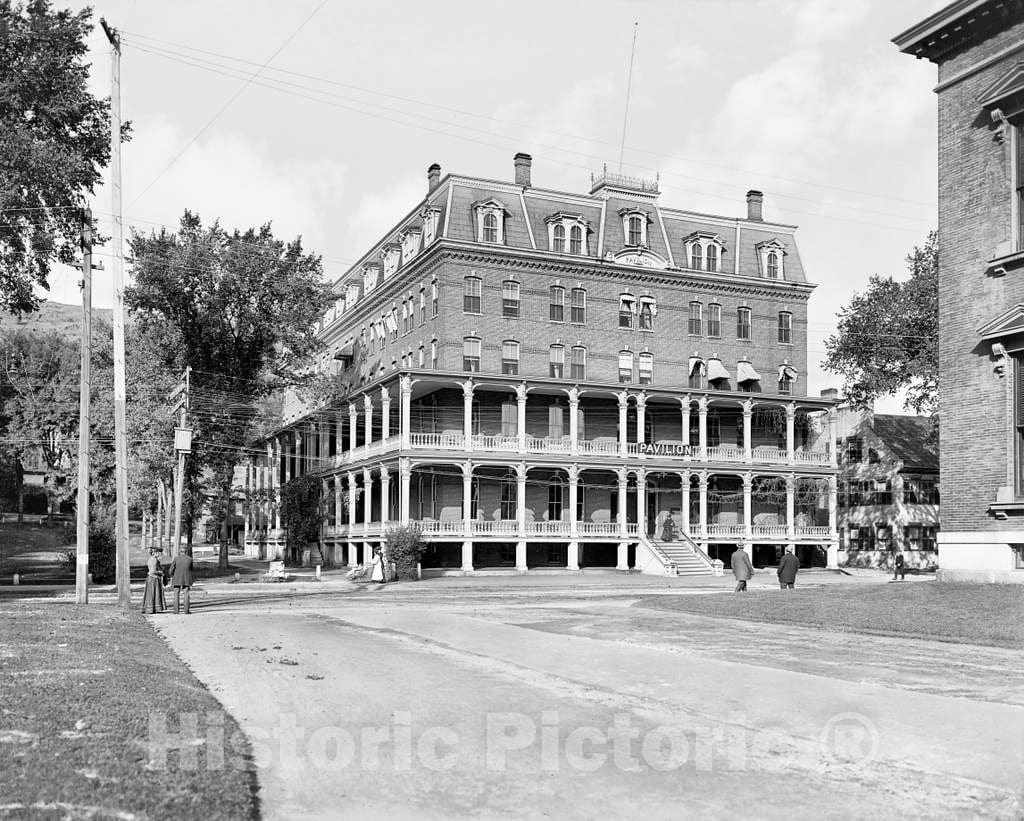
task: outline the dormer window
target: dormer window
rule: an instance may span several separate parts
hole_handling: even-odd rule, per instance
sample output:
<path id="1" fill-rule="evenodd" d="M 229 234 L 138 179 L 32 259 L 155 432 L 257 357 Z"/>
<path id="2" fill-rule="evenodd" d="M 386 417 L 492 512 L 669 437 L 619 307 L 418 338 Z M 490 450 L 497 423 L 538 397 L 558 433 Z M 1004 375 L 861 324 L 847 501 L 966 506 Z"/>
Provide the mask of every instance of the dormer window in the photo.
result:
<path id="1" fill-rule="evenodd" d="M 549 247 L 553 253 L 569 253 L 577 255 L 585 255 L 587 251 L 585 237 L 590 224 L 580 214 L 573 214 L 562 212 L 558 212 L 544 219 L 548 226 L 549 240 Z"/>
<path id="2" fill-rule="evenodd" d="M 757 244 L 756 248 L 760 267 L 761 276 L 768 279 L 777 280 L 785 279 L 784 260 L 786 252 L 783 244 L 775 239 Z"/>
<path id="3" fill-rule="evenodd" d="M 706 271 L 714 273 L 721 270 L 721 261 L 726 249 L 723 241 L 719 235 L 707 232 L 696 232 L 684 239 L 684 258 L 689 261 L 689 268 L 693 270 Z"/>
<path id="4" fill-rule="evenodd" d="M 428 246 L 434 241 L 437 236 L 437 230 L 439 223 L 440 213 L 440 209 L 436 207 L 427 207 L 420 215 L 423 221 L 423 243 L 424 247 Z"/>
<path id="5" fill-rule="evenodd" d="M 401 262 L 403 265 L 409 262 L 418 253 L 421 235 L 421 230 L 418 228 L 409 228 L 401 234 Z"/>
<path id="6" fill-rule="evenodd" d="M 632 247 L 647 247 L 648 243 L 647 229 L 648 223 L 648 216 L 645 212 L 635 208 L 621 209 L 619 214 L 623 222 L 623 236 L 625 245 Z"/>
<path id="7" fill-rule="evenodd" d="M 401 246 L 397 243 L 392 242 L 386 244 L 381 251 L 380 255 L 383 265 L 383 275 L 386 278 L 395 273 L 398 269 L 401 263 L 402 255 Z"/>
<path id="8" fill-rule="evenodd" d="M 367 264 L 363 270 L 363 290 L 364 294 L 368 293 L 376 287 L 379 281 L 380 275 L 380 267 L 374 264 Z"/>
<path id="9" fill-rule="evenodd" d="M 501 244 L 505 243 L 504 230 L 504 221 L 506 210 L 503 204 L 495 199 L 473 205 L 477 219 L 477 238 L 479 242 L 495 244 Z"/>

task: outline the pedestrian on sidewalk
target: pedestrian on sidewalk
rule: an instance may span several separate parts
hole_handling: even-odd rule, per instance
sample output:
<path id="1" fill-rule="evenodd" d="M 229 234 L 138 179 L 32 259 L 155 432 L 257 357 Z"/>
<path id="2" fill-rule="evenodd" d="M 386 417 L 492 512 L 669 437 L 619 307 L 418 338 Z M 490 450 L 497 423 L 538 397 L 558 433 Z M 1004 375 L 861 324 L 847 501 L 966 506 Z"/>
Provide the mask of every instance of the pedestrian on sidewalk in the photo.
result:
<path id="1" fill-rule="evenodd" d="M 905 580 L 905 560 L 902 552 L 898 552 L 895 557 L 894 564 L 894 575 L 893 579 L 896 580 L 897 576 L 901 580 Z"/>
<path id="2" fill-rule="evenodd" d="M 190 614 L 190 589 L 193 583 L 193 577 L 192 572 L 193 560 L 185 548 L 181 548 L 179 553 L 171 562 L 171 583 L 175 590 L 175 615 L 180 613 L 180 598 L 183 592 L 185 615 Z"/>
<path id="3" fill-rule="evenodd" d="M 160 548 L 150 548 L 150 558 L 147 561 L 147 574 L 146 583 L 142 605 L 142 612 L 154 614 L 164 612 L 166 608 L 163 585 L 163 570 L 159 558 Z"/>
<path id="4" fill-rule="evenodd" d="M 800 567 L 799 561 L 795 555 L 792 547 L 787 547 L 779 563 L 777 573 L 781 589 L 794 589 L 796 575 Z"/>
<path id="5" fill-rule="evenodd" d="M 731 555 L 731 565 L 732 571 L 737 582 L 734 592 L 745 592 L 747 589 L 747 582 L 753 577 L 753 566 L 742 544 L 737 544 L 735 552 Z"/>
<path id="6" fill-rule="evenodd" d="M 385 581 L 382 553 L 380 548 L 375 548 L 373 555 L 372 564 L 371 581 L 382 583 Z"/>

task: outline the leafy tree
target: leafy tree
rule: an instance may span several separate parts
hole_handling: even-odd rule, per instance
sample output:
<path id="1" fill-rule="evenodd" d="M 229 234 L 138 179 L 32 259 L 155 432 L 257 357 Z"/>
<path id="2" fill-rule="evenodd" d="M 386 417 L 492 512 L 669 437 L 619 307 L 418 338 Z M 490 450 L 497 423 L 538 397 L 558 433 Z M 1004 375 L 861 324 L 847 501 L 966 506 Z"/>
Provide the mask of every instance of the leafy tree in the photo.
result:
<path id="1" fill-rule="evenodd" d="M 79 11 L 53 10 L 49 0 L 29 0 L 23 3 L 0 0 L 0 307 L 18 313 L 34 310 L 40 303 L 33 286 L 45 287 L 53 262 L 72 263 L 78 247 L 81 211 L 109 161 L 109 101 L 95 98 L 88 89 L 87 38 L 92 29 L 90 8 Z"/>
<path id="2" fill-rule="evenodd" d="M 872 276 L 866 292 L 855 294 L 849 305 L 839 312 L 838 333 L 826 339 L 827 357 L 823 367 L 844 377 L 846 398 L 853 404 L 864 408 L 875 398 L 906 390 L 905 407 L 921 414 L 931 415 L 936 411 L 938 398 L 938 240 L 933 230 L 923 246 L 917 247 L 906 257 L 911 278 L 899 282 L 891 277 Z"/>
<path id="3" fill-rule="evenodd" d="M 194 507 L 204 492 L 220 499 L 211 509 L 218 515 L 222 534 L 219 566 L 227 568 L 227 537 L 235 468 L 245 455 L 247 442 L 271 417 L 258 402 L 276 390 L 301 381 L 298 375 L 318 345 L 313 323 L 325 311 L 331 297 L 323 282 L 320 257 L 304 253 L 299 237 L 287 244 L 275 238 L 269 223 L 242 231 L 227 231 L 216 222 L 204 227 L 198 215 L 185 211 L 178 232 L 132 233 L 131 260 L 135 284 L 125 294 L 142 334 L 173 341 L 159 351 L 159 365 L 177 374 L 186 366 L 192 367 L 192 394 L 191 423 L 195 433 L 187 478 Z"/>
<path id="4" fill-rule="evenodd" d="M 386 536 L 386 550 L 388 560 L 394 563 L 398 580 L 416 580 L 418 576 L 418 565 L 422 558 L 427 546 L 423 540 L 419 529 L 414 526 L 398 526 L 388 530 Z"/>
<path id="5" fill-rule="evenodd" d="M 292 479 L 281 487 L 281 516 L 286 535 L 286 545 L 293 561 L 301 557 L 302 550 L 311 542 L 319 542 L 321 525 L 326 518 L 323 511 L 322 486 L 320 478 L 314 475 L 306 475 Z"/>

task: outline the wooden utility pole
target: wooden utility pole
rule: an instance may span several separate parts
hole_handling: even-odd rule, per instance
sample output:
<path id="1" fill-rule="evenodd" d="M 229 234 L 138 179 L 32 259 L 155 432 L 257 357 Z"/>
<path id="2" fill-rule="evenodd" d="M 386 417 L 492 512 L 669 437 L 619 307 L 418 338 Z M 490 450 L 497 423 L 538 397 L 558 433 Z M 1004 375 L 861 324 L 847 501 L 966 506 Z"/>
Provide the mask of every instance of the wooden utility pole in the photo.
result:
<path id="1" fill-rule="evenodd" d="M 82 302 L 83 310 L 81 340 L 79 444 L 78 463 L 76 556 L 76 603 L 88 604 L 89 529 L 90 517 L 90 469 L 89 458 L 90 436 L 91 365 L 92 261 L 92 210 L 86 209 L 83 215 L 81 231 L 82 259 Z"/>
<path id="2" fill-rule="evenodd" d="M 112 240 L 112 280 L 114 301 L 112 318 L 114 367 L 115 487 L 116 495 L 116 575 L 119 605 L 125 610 L 130 609 L 131 601 L 129 555 L 129 538 L 127 470 L 125 345 L 122 196 L 121 173 L 120 34 L 101 17 L 101 24 L 112 46 L 111 105 L 110 125 L 112 212 L 113 223 Z"/>
<path id="3" fill-rule="evenodd" d="M 175 431 L 175 447 L 177 454 L 177 466 L 175 480 L 173 556 L 180 552 L 181 544 L 181 531 L 183 490 L 186 461 L 186 455 L 191 451 L 191 430 L 187 427 L 188 419 L 191 367 L 186 367 L 183 384 L 172 394 L 171 398 L 183 393 L 180 403 L 179 427 Z"/>

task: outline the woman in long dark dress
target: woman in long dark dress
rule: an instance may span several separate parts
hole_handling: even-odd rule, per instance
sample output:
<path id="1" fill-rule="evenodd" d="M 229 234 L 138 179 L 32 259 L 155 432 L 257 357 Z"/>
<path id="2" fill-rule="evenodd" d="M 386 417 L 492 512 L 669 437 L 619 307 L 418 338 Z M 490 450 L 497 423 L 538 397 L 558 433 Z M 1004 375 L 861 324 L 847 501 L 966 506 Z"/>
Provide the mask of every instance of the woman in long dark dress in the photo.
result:
<path id="1" fill-rule="evenodd" d="M 147 562 L 147 576 L 142 608 L 142 613 L 162 613 L 165 609 L 165 602 L 163 584 L 163 571 L 158 556 L 159 550 L 151 549 L 149 558 Z"/>

